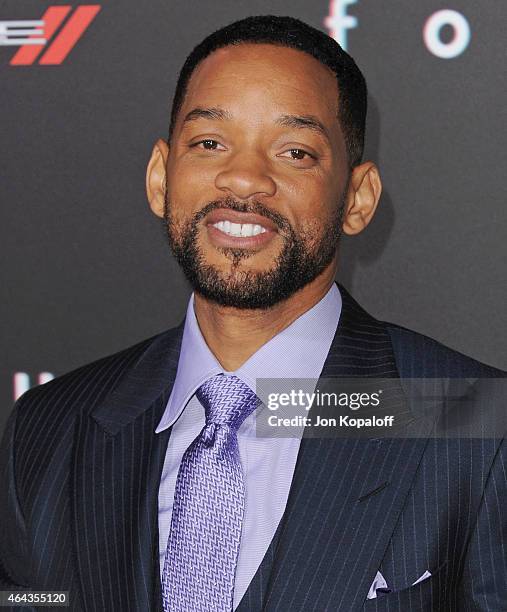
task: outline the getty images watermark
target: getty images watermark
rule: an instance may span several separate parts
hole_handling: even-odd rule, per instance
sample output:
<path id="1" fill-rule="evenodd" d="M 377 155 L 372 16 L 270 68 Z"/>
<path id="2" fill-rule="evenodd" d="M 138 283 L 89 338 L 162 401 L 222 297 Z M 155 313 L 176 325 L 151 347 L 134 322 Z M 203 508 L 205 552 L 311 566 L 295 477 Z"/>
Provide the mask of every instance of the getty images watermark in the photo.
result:
<path id="1" fill-rule="evenodd" d="M 469 379 L 445 378 L 434 379 L 362 378 L 334 378 L 315 379 L 257 379 L 256 392 L 263 404 L 256 410 L 256 436 L 261 437 L 360 437 L 368 438 L 389 437 L 496 437 L 507 430 L 507 378 Z"/>
<path id="2" fill-rule="evenodd" d="M 289 407 L 296 410 L 303 409 L 308 413 L 314 406 L 321 408 L 347 408 L 354 412 L 361 408 L 380 407 L 383 388 L 373 392 L 335 392 L 316 390 L 310 393 L 301 389 L 292 389 L 288 392 L 272 392 L 267 395 L 267 409 L 274 412 L 267 416 L 267 422 L 270 427 L 302 427 L 353 427 L 357 428 L 370 427 L 392 427 L 394 420 L 394 415 L 387 415 L 381 416 L 373 415 L 367 418 L 345 414 L 340 414 L 336 416 L 324 416 L 317 411 L 314 417 L 298 414 L 291 416 L 281 416 L 277 413 L 281 407 Z"/>

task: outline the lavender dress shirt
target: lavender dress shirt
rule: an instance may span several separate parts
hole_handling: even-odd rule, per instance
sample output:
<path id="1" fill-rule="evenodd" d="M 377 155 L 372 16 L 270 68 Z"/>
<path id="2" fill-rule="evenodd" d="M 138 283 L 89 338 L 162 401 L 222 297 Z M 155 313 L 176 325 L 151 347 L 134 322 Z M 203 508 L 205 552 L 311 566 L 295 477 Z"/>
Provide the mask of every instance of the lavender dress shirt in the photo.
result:
<path id="1" fill-rule="evenodd" d="M 286 506 L 299 448 L 301 438 L 257 437 L 255 431 L 255 412 L 243 422 L 238 432 L 238 442 L 245 483 L 245 509 L 238 563 L 236 571 L 234 594 L 234 610 L 238 606 L 258 568 L 270 544 Z M 177 373 L 171 395 L 161 420 L 155 431 L 158 433 L 172 426 L 159 489 L 158 503 L 159 511 L 159 558 L 161 576 L 163 567 L 170 526 L 176 478 L 183 453 L 204 427 L 204 409 L 194 394 L 197 388 L 209 378 L 219 373 L 231 373 L 223 369 L 207 345 L 200 330 L 194 311 L 194 293 L 188 303 Z M 257 378 L 319 378 L 339 321 L 342 303 L 338 287 L 334 282 L 326 295 L 316 304 L 256 351 L 234 374 L 243 381 L 255 392 Z"/>

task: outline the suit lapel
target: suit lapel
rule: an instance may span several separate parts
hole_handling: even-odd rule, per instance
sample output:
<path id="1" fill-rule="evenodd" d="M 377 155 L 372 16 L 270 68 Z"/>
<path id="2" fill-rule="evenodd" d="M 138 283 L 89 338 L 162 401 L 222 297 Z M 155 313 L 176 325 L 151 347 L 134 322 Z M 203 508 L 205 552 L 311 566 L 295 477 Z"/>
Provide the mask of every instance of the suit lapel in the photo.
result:
<path id="1" fill-rule="evenodd" d="M 432 420 L 407 419 L 407 432 L 418 430 L 420 437 L 411 439 L 303 438 L 276 549 L 267 552 L 274 557 L 269 585 L 266 590 L 263 609 L 269 611 L 282 608 L 297 611 L 321 609 L 354 611 L 362 606 L 388 544 L 427 442 L 424 437 L 432 425 Z M 360 377 L 397 378 L 398 373 L 389 336 L 383 324 L 369 316 L 340 285 L 343 304 L 339 325 L 320 378 L 331 377 Z"/>
<path id="2" fill-rule="evenodd" d="M 117 388 L 90 414 L 83 413 L 78 424 L 73 475 L 73 506 L 75 547 L 83 600 L 87 610 L 100 610 L 113 609 L 138 611 L 157 610 L 160 603 L 160 582 L 158 574 L 158 491 L 170 429 L 155 435 L 155 429 L 165 409 L 176 374 L 183 328 L 183 323 L 176 328 L 157 336 L 136 364 L 127 371 Z"/>

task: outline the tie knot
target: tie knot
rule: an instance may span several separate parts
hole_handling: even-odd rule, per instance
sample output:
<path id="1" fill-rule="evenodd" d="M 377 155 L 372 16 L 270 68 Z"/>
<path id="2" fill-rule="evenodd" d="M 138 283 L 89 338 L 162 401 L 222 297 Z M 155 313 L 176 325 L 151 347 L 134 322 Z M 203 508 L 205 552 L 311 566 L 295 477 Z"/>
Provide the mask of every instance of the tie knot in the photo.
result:
<path id="1" fill-rule="evenodd" d="M 214 424 L 230 426 L 237 430 L 245 419 L 256 409 L 260 402 L 256 394 L 242 381 L 234 375 L 219 374 L 209 379 L 198 388 L 196 392 L 197 397 L 205 409 L 206 425 Z"/>

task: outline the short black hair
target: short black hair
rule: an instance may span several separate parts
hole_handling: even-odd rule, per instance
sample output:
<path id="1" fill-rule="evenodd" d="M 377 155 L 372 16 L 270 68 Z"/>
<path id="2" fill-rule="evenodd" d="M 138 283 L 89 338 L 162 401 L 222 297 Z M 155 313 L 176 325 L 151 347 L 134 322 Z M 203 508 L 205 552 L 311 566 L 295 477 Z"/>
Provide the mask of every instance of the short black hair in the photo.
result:
<path id="1" fill-rule="evenodd" d="M 244 43 L 279 45 L 300 50 L 310 55 L 332 70 L 336 76 L 339 94 L 338 119 L 344 135 L 350 168 L 360 163 L 363 155 L 365 125 L 367 106 L 367 89 L 365 79 L 351 56 L 332 38 L 321 31 L 293 17 L 283 16 L 264 15 L 248 17 L 230 24 L 212 33 L 193 49 L 187 58 L 180 72 L 173 99 L 168 138 L 168 143 L 171 139 L 178 114 L 183 102 L 191 75 L 201 61 L 218 49 Z"/>

